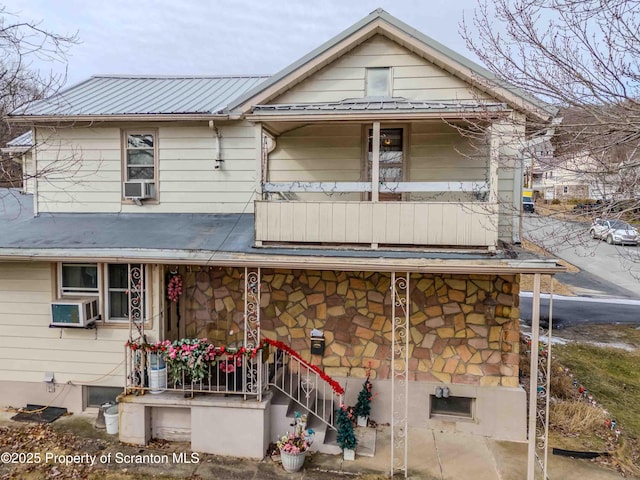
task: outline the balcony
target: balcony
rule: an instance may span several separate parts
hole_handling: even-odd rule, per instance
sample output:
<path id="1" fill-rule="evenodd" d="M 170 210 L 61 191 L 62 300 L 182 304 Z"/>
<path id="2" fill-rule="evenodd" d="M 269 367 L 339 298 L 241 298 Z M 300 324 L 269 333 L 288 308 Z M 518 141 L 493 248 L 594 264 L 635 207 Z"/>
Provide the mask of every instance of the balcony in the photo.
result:
<path id="1" fill-rule="evenodd" d="M 481 182 L 403 182 L 391 184 L 380 183 L 379 195 L 389 194 L 418 196 L 431 194 L 436 198 L 443 193 L 459 195 L 461 201 L 325 201 L 296 199 L 296 192 L 311 192 L 330 191 L 336 193 L 371 192 L 371 183 L 349 182 L 293 182 L 289 183 L 269 183 L 264 185 L 263 192 L 278 193 L 283 200 L 256 201 L 255 206 L 255 232 L 258 245 L 263 243 L 348 244 L 376 247 L 380 245 L 401 246 L 471 247 L 494 248 L 498 239 L 498 205 L 496 201 L 485 201 L 489 191 L 489 184 Z"/>

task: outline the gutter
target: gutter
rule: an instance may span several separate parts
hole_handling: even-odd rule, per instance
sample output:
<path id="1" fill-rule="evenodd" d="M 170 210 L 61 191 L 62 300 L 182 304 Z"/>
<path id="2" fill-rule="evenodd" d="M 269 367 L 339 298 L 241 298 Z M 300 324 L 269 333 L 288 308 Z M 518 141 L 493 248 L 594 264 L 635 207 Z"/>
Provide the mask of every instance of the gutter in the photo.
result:
<path id="1" fill-rule="evenodd" d="M 189 113 L 187 114 L 128 114 L 106 115 L 24 115 L 8 116 L 7 119 L 10 123 L 17 124 L 52 123 L 97 122 L 113 122 L 150 121 L 206 121 L 214 119 L 219 120 L 229 120 L 229 114 L 195 113 Z"/>

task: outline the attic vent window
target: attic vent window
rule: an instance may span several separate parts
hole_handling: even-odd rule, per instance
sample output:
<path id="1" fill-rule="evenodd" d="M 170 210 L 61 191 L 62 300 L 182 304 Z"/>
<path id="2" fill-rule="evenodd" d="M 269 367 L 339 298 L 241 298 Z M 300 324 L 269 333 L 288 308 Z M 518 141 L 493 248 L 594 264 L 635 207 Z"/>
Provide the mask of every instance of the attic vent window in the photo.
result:
<path id="1" fill-rule="evenodd" d="M 391 69 L 387 66 L 382 68 L 366 68 L 366 97 L 391 97 Z"/>

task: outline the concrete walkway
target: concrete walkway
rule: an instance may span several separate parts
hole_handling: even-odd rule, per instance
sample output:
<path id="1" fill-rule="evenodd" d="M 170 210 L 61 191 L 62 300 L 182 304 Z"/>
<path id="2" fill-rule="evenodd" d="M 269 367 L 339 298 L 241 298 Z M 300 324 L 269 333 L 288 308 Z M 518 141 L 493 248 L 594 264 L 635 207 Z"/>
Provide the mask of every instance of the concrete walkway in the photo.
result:
<path id="1" fill-rule="evenodd" d="M 197 463 L 176 461 L 156 464 L 140 463 L 99 465 L 94 468 L 101 469 L 107 479 L 145 478 L 165 475 L 172 478 L 277 479 L 289 479 L 302 480 L 311 479 L 362 478 L 368 480 L 380 480 L 388 478 L 391 467 L 390 452 L 390 427 L 378 426 L 374 457 L 358 455 L 355 461 L 344 461 L 340 455 L 311 454 L 307 456 L 302 472 L 289 474 L 269 458 L 259 461 L 201 454 Z M 418 428 L 409 430 L 408 478 L 418 480 L 526 480 L 527 448 L 525 443 L 502 442 L 475 436 Z M 63 435 L 73 434 L 79 439 L 75 443 L 70 440 L 64 453 L 73 454 L 118 452 L 129 455 L 164 454 L 171 452 L 189 452 L 187 444 L 174 444 L 167 450 L 168 445 L 160 449 L 156 446 L 142 447 L 129 446 L 118 442 L 117 435 L 107 435 L 104 430 L 94 429 L 95 415 L 82 414 L 63 417 L 51 424 L 53 429 Z M 550 455 L 549 480 L 622 480 L 622 475 L 591 462 Z M 9 420 L 13 413 L 0 411 L 0 426 L 11 426 L 15 428 L 26 428 L 30 425 Z M 11 465 L 0 462 L 0 476 L 11 473 Z M 36 470 L 47 468 L 43 464 Z M 405 477 L 398 474 L 395 478 Z"/>

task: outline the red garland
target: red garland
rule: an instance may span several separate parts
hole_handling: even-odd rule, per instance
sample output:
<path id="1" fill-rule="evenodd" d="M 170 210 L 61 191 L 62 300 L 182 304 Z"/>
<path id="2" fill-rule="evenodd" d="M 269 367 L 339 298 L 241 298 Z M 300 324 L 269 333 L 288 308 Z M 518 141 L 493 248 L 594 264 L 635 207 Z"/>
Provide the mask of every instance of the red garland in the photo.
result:
<path id="1" fill-rule="evenodd" d="M 344 391 L 343 387 L 337 381 L 333 379 L 317 366 L 309 364 L 301 357 L 299 353 L 290 348 L 290 347 L 282 342 L 266 338 L 262 341 L 267 343 L 278 349 L 285 351 L 286 353 L 302 362 L 306 367 L 315 372 L 327 383 L 331 386 L 334 392 L 339 395 L 343 395 Z"/>

